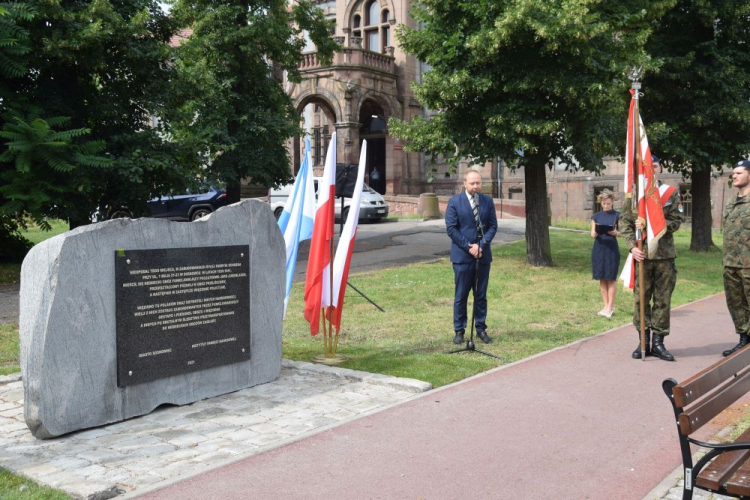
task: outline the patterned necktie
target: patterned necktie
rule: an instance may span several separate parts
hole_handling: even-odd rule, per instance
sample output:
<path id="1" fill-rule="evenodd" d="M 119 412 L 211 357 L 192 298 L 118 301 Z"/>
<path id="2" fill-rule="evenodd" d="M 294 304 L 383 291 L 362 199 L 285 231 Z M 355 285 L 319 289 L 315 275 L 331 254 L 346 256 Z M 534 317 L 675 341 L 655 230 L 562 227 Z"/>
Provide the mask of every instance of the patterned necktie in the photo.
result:
<path id="1" fill-rule="evenodd" d="M 477 229 L 477 234 L 481 236 L 481 224 L 478 212 L 478 206 L 479 202 L 478 195 L 474 194 L 470 199 L 471 201 L 471 205 Z"/>

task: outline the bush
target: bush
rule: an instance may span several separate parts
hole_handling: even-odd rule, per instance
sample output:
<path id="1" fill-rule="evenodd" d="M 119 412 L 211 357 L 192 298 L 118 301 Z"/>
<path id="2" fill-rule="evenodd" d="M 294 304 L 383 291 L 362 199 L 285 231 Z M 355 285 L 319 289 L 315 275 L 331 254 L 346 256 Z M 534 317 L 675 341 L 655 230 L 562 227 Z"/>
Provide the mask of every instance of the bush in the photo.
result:
<path id="1" fill-rule="evenodd" d="M 27 253 L 33 245 L 32 243 L 21 235 L 19 231 L 19 224 L 13 219 L 0 217 L 0 262 L 21 262 Z"/>

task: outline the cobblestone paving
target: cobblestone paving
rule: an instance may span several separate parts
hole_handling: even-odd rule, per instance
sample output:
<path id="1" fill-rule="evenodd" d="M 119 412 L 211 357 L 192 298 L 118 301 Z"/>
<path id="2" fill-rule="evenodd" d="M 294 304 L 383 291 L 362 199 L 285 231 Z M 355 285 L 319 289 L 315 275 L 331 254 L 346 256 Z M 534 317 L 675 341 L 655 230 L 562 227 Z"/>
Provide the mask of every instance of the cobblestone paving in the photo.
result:
<path id="1" fill-rule="evenodd" d="M 299 439 L 414 397 L 416 393 L 431 389 L 427 383 L 305 363 L 297 363 L 284 360 L 279 378 L 273 382 L 183 406 L 163 406 L 148 415 L 47 440 L 38 440 L 31 435 L 23 419 L 23 383 L 19 380 L 0 384 L 0 466 L 44 484 L 59 488 L 75 497 L 103 499 L 147 489 L 160 482 L 183 478 Z"/>

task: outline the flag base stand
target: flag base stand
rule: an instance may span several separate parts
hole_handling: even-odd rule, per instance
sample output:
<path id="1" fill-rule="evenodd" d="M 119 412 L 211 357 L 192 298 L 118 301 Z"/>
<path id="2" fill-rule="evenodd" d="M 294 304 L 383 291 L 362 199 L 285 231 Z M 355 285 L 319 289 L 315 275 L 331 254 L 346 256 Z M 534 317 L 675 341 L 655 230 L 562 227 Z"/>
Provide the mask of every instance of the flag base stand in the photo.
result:
<path id="1" fill-rule="evenodd" d="M 335 354 L 331 357 L 323 355 L 319 355 L 312 358 L 312 362 L 319 364 L 327 365 L 332 366 L 338 365 L 348 360 L 346 356 L 339 354 Z"/>

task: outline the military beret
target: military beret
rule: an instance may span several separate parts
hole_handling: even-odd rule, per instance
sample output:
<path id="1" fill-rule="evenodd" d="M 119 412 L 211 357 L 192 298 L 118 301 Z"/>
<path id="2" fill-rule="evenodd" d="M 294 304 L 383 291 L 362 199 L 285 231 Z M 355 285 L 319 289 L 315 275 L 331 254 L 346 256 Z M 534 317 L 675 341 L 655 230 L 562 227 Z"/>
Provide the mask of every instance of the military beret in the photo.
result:
<path id="1" fill-rule="evenodd" d="M 734 165 L 734 168 L 742 167 L 746 169 L 750 170 L 750 160 L 741 160 Z"/>
<path id="2" fill-rule="evenodd" d="M 660 162 L 659 158 L 655 155 L 651 154 L 652 163 L 658 163 Z"/>

